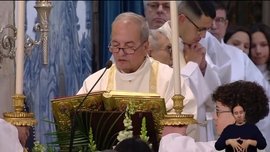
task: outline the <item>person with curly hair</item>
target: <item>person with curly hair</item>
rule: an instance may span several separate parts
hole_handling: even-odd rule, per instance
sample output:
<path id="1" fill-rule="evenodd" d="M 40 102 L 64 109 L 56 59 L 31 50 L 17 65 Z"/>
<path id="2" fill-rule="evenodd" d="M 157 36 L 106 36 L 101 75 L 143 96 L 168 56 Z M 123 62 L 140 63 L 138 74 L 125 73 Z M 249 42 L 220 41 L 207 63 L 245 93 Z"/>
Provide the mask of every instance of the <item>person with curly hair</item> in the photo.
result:
<path id="1" fill-rule="evenodd" d="M 212 99 L 216 104 L 216 111 L 213 117 L 215 121 L 215 125 L 219 136 L 227 126 L 235 123 L 235 118 L 232 113 L 231 110 L 235 105 L 240 104 L 245 110 L 245 118 L 246 122 L 252 124 L 256 124 L 262 133 L 268 143 L 270 142 L 269 121 L 266 119 L 269 119 L 269 105 L 268 98 L 263 87 L 256 83 L 257 82 L 252 82 L 240 80 L 238 81 L 220 86 L 216 89 L 212 95 Z M 186 126 L 164 126 L 161 142 L 160 143 L 159 152 L 168 152 L 166 151 L 175 152 L 183 151 L 196 152 L 211 152 L 215 151 L 215 141 L 203 142 L 196 142 L 191 138 L 186 135 Z M 269 146 L 264 150 L 269 151 Z"/>

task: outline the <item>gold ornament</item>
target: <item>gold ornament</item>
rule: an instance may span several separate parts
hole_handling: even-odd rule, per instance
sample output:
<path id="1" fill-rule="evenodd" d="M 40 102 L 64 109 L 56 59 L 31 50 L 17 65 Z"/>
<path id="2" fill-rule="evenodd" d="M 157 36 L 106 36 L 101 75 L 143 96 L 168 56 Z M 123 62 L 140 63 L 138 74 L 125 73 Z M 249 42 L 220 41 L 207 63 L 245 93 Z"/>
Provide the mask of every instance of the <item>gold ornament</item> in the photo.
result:
<path id="1" fill-rule="evenodd" d="M 12 96 L 13 100 L 13 106 L 15 110 L 15 112 L 7 112 L 3 113 L 4 119 L 5 120 L 13 125 L 18 126 L 34 126 L 38 124 L 38 122 L 34 119 L 34 115 L 33 113 L 23 112 L 23 110 L 25 106 L 24 101 L 26 97 L 22 94 L 14 94 L 16 95 Z"/>
<path id="2" fill-rule="evenodd" d="M 198 121 L 193 118 L 194 116 L 191 114 L 182 114 L 183 108 L 184 108 L 183 101 L 185 97 L 179 94 L 180 95 L 174 95 L 172 98 L 172 99 L 174 103 L 173 109 L 174 107 L 176 114 L 169 114 L 165 115 L 163 120 L 160 121 L 160 124 L 163 126 L 176 126 L 183 125 L 198 124 Z"/>

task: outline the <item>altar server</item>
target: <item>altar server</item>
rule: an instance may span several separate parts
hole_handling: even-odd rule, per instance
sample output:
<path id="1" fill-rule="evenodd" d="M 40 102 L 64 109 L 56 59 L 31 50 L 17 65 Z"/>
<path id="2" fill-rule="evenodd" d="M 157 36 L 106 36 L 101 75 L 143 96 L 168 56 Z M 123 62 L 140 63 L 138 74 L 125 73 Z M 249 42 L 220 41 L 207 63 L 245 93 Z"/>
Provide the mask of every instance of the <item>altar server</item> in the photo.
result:
<path id="1" fill-rule="evenodd" d="M 204 38 L 207 31 L 212 25 L 213 20 L 215 17 L 215 10 L 213 6 L 210 2 L 206 1 L 181 1 L 178 6 L 178 16 L 179 38 L 180 63 L 182 68 L 185 68 L 190 62 L 194 63 L 195 62 L 199 67 L 203 74 L 197 77 L 201 77 L 199 82 L 196 78 L 190 78 L 190 87 L 194 94 L 198 102 L 198 118 L 199 124 L 189 126 L 188 130 L 193 127 L 197 127 L 197 132 L 190 136 L 197 141 L 206 141 L 214 139 L 213 130 L 212 126 L 207 124 L 209 119 L 206 112 L 214 112 L 214 103 L 210 99 L 210 95 L 213 90 L 221 84 L 220 78 L 229 83 L 230 78 L 230 74 L 226 74 L 230 71 L 230 63 L 220 62 L 219 63 L 218 59 L 225 58 L 229 59 L 229 57 L 226 53 L 222 54 L 218 54 L 215 52 L 210 52 L 207 47 L 207 44 L 204 48 L 199 42 L 202 38 Z M 171 21 L 167 21 L 160 29 L 166 32 L 168 38 L 172 41 L 172 36 Z M 197 58 L 199 55 L 198 48 L 202 48 L 206 51 L 201 58 Z M 204 98 L 200 97 L 205 94 Z"/>

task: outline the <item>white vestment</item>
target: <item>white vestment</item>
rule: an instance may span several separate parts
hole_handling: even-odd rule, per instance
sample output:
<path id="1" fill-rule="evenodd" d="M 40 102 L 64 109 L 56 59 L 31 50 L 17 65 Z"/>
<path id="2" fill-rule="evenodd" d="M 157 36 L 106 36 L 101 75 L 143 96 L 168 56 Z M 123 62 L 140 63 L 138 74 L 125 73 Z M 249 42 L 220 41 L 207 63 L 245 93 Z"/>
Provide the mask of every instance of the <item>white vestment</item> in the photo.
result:
<path id="1" fill-rule="evenodd" d="M 226 44 L 222 41 L 221 44 L 223 48 L 227 51 L 230 56 L 231 60 L 227 62 L 231 62 L 232 71 L 230 72 L 231 74 L 231 81 L 229 82 L 233 82 L 238 80 L 242 80 L 254 82 L 254 81 L 261 85 L 266 91 L 268 94 L 268 96 L 270 92 L 270 88 L 269 83 L 265 78 L 258 68 L 256 66 L 244 52 L 238 48 L 230 45 Z"/>
<path id="2" fill-rule="evenodd" d="M 188 127 L 187 132 L 188 136 L 189 136 L 193 137 L 196 141 L 204 141 L 213 140 L 214 138 L 214 132 L 212 128 L 212 125 L 207 125 L 208 121 L 211 123 L 212 121 L 212 116 L 208 117 L 207 112 L 211 113 L 215 110 L 215 105 L 213 101 L 212 103 L 211 96 L 213 90 L 214 90 L 221 84 L 218 73 L 218 69 L 213 63 L 210 57 L 206 54 L 206 58 L 207 64 L 206 70 L 204 76 L 199 72 L 197 73 L 199 73 L 196 78 L 194 77 L 190 77 L 189 81 L 189 86 L 198 102 L 198 117 L 197 119 L 199 123 L 198 129 L 199 127 L 199 135 L 197 132 L 197 136 L 196 136 L 189 134 L 189 130 L 190 126 Z M 183 74 L 183 71 L 189 63 L 186 63 L 184 57 L 183 52 L 183 48 L 184 46 L 181 38 L 179 38 L 180 64 L 181 69 L 181 74 Z M 164 32 L 171 42 L 172 34 L 171 28 L 169 24 L 170 21 L 167 21 L 163 26 L 159 28 L 160 30 L 164 31 Z M 208 128 L 210 127 L 211 129 Z"/>
<path id="3" fill-rule="evenodd" d="M 226 150 L 218 151 L 216 150 L 214 145 L 216 141 L 202 142 L 195 142 L 194 139 L 191 138 L 187 136 L 183 136 L 180 134 L 176 133 L 172 133 L 162 137 L 162 138 L 160 142 L 159 151 L 160 152 L 223 152 Z M 265 152 L 265 150 L 258 150 L 258 152 Z"/>
<path id="4" fill-rule="evenodd" d="M 232 66 L 230 62 L 227 62 L 231 60 L 230 56 L 223 48 L 220 44 L 220 43 L 212 34 L 207 31 L 206 33 L 206 37 L 200 40 L 200 42 L 206 49 L 207 54 L 206 59 L 209 57 L 214 65 L 216 65 L 218 69 L 218 75 L 222 84 L 228 83 L 231 82 L 231 70 Z M 207 62 L 209 62 L 208 59 Z"/>
<path id="5" fill-rule="evenodd" d="M 19 140 L 18 131 L 18 129 L 14 126 L 2 119 L 0 119 L 0 152 L 23 152 L 23 148 Z"/>
<path id="6" fill-rule="evenodd" d="M 146 59 L 139 69 L 133 73 L 126 73 L 120 72 L 116 67 L 114 63 L 111 68 L 106 71 L 104 75 L 92 91 L 103 90 L 119 90 L 136 92 L 157 93 L 163 98 L 165 99 L 166 107 L 168 113 L 172 112 L 173 106 L 173 102 L 171 98 L 173 97 L 174 93 L 173 73 L 173 69 L 167 65 L 161 63 L 156 61 L 149 57 L 146 57 Z M 184 106 L 183 113 L 185 113 L 197 115 L 197 102 L 192 92 L 189 87 L 185 82 L 188 81 L 188 77 L 186 77 L 189 73 L 188 74 L 181 76 L 181 94 L 185 97 L 184 102 Z M 85 80 L 82 87 L 77 94 L 83 94 L 87 93 L 103 72 L 104 68 L 91 75 Z M 193 72 L 198 68 L 191 63 L 189 66 L 194 69 L 190 74 L 192 75 L 197 72 Z M 157 72 L 158 73 L 154 74 L 150 71 L 157 66 Z M 152 89 L 152 88 L 156 88 L 156 91 Z"/>
<path id="7" fill-rule="evenodd" d="M 243 80 L 247 81 L 256 82 L 259 84 L 266 90 L 266 94 L 270 97 L 270 89 L 269 82 L 268 82 L 260 71 L 256 66 L 244 52 L 236 47 L 229 45 L 225 44 L 222 40 L 221 46 L 222 45 L 225 50 L 227 51 L 231 58 L 230 62 L 232 63 L 231 82 L 233 82 L 239 80 Z M 256 124 L 269 144 L 267 145 L 266 150 L 270 152 L 270 125 L 270 114 L 267 114 L 269 115 Z"/>
<path id="8" fill-rule="evenodd" d="M 269 84 L 270 82 L 270 72 L 267 68 L 267 64 L 263 64 L 265 65 L 257 65 L 258 68 L 261 72 L 265 78 L 268 82 Z"/>

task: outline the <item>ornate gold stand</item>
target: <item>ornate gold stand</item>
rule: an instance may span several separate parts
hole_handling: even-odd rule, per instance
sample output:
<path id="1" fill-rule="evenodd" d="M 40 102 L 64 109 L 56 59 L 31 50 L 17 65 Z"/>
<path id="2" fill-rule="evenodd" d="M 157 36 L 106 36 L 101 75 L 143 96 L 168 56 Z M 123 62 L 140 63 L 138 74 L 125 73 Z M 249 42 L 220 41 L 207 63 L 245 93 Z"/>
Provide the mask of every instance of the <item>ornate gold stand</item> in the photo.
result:
<path id="1" fill-rule="evenodd" d="M 22 94 L 14 94 L 16 95 L 12 96 L 13 100 L 13 106 L 15 110 L 15 112 L 7 112 L 3 113 L 4 119 L 5 120 L 15 126 L 34 126 L 38 124 L 38 122 L 34 119 L 34 115 L 33 113 L 23 112 L 23 110 L 25 106 L 24 101 L 26 97 Z M 25 151 L 27 151 L 26 148 Z"/>
<path id="2" fill-rule="evenodd" d="M 180 95 L 174 95 L 172 98 L 172 99 L 174 102 L 174 107 L 176 114 L 169 114 L 165 115 L 163 120 L 160 121 L 160 124 L 164 126 L 170 126 L 175 125 L 173 126 L 185 125 L 196 124 L 198 123 L 197 120 L 194 119 L 192 114 L 181 114 L 183 110 L 184 106 L 183 105 L 184 96 Z"/>

